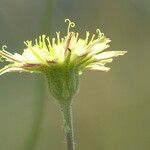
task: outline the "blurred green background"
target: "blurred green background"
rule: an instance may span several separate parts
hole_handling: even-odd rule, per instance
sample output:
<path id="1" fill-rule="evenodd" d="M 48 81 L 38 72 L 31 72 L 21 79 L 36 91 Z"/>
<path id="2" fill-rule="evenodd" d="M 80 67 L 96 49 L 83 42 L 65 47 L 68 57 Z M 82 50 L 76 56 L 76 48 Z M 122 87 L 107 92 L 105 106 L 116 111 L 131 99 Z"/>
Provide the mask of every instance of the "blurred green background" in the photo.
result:
<path id="1" fill-rule="evenodd" d="M 100 28 L 112 41 L 110 50 L 127 50 L 128 54 L 122 57 L 118 58 L 111 64 L 112 68 L 110 72 L 106 73 L 102 72 L 86 72 L 81 79 L 80 94 L 75 97 L 73 108 L 74 114 L 74 122 L 77 150 L 150 150 L 150 94 L 149 90 L 150 84 L 150 72 L 149 68 L 150 62 L 150 0 L 52 0 L 0 0 L 0 42 L 1 46 L 6 44 L 10 52 L 17 52 L 21 53 L 24 47 L 23 41 L 34 38 L 44 33 L 53 36 L 55 32 L 60 30 L 64 33 L 66 30 L 65 18 L 69 18 L 76 22 L 76 26 L 75 30 L 79 30 L 82 36 L 88 30 L 95 33 L 95 29 Z M 64 141 L 61 115 L 56 104 L 49 95 L 46 82 L 43 76 L 32 74 L 21 74 L 13 73 L 0 76 L 0 150 L 64 150 Z"/>

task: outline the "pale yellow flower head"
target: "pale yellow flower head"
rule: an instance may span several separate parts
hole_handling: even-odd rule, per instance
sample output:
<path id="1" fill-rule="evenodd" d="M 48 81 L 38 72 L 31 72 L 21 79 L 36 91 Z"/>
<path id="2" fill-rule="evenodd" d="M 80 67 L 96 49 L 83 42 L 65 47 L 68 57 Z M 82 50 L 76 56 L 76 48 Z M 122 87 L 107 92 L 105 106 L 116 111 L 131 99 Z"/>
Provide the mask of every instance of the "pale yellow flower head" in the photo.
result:
<path id="1" fill-rule="evenodd" d="M 8 52 L 5 50 L 5 46 L 2 47 L 2 50 L 0 50 L 0 55 L 1 59 L 6 61 L 10 63 L 0 70 L 0 75 L 5 73 L 8 72 L 42 72 L 43 68 L 47 68 L 51 69 L 51 67 L 56 67 L 54 66 L 60 65 L 69 66 L 77 68 L 79 74 L 83 72 L 85 70 L 93 70 L 108 71 L 110 68 L 106 66 L 106 64 L 112 62 L 113 58 L 126 53 L 126 51 L 107 51 L 105 50 L 109 47 L 110 39 L 105 37 L 103 33 L 98 29 L 96 30 L 96 34 L 91 34 L 87 31 L 86 30 L 85 38 L 81 38 L 79 37 L 79 33 L 70 31 L 70 28 L 75 26 L 75 23 L 70 21 L 71 20 L 67 19 L 64 21 L 69 24 L 68 25 L 67 35 L 63 37 L 60 34 L 60 32 L 56 32 L 56 38 L 54 38 L 50 39 L 48 36 L 44 35 L 40 36 L 32 42 L 33 41 L 28 41 L 24 42 L 26 46 L 26 48 L 24 49 L 22 54 L 17 54 L 19 53 L 12 54 Z"/>

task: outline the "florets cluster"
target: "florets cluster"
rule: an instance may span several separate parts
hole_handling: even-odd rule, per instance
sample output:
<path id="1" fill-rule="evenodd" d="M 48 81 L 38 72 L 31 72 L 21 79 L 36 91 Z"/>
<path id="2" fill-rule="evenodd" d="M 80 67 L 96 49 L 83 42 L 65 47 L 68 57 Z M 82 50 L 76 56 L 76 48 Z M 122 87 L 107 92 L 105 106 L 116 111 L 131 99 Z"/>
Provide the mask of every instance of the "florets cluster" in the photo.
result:
<path id="1" fill-rule="evenodd" d="M 94 70 L 107 71 L 111 68 L 104 66 L 108 63 L 112 62 L 113 58 L 126 53 L 126 51 L 104 51 L 109 47 L 110 39 L 105 37 L 103 33 L 98 29 L 95 31 L 98 33 L 92 35 L 87 31 L 86 30 L 86 35 L 84 39 L 80 38 L 78 33 L 70 31 L 70 28 L 75 26 L 75 23 L 70 21 L 69 19 L 66 19 L 65 22 L 68 22 L 68 29 L 67 34 L 65 37 L 61 37 L 60 32 L 56 32 L 56 38 L 51 39 L 45 35 L 39 36 L 34 42 L 30 41 L 28 41 L 24 42 L 26 46 L 26 47 L 23 52 L 22 55 L 17 53 L 13 54 L 12 54 L 5 50 L 5 46 L 2 47 L 2 50 L 0 50 L 0 55 L 1 59 L 9 62 L 10 63 L 0 70 L 0 74 L 3 74 L 7 72 L 41 72 L 41 68 L 45 67 L 49 67 L 50 68 L 57 65 L 67 65 L 65 64 L 71 65 L 78 68 L 79 72 L 79 74 L 88 69 L 89 70 Z"/>

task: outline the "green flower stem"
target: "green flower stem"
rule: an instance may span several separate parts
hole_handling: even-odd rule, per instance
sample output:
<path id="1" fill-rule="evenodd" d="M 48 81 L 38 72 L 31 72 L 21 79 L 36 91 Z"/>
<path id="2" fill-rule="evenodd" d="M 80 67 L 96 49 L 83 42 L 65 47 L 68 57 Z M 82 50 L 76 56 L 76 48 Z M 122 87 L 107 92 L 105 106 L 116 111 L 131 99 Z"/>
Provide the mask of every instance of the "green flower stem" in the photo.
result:
<path id="1" fill-rule="evenodd" d="M 73 125 L 73 118 L 72 111 L 72 107 L 70 103 L 64 104 L 64 102 L 61 106 L 61 111 L 63 116 L 64 126 L 65 138 L 67 146 L 67 150 L 75 150 L 74 138 Z"/>

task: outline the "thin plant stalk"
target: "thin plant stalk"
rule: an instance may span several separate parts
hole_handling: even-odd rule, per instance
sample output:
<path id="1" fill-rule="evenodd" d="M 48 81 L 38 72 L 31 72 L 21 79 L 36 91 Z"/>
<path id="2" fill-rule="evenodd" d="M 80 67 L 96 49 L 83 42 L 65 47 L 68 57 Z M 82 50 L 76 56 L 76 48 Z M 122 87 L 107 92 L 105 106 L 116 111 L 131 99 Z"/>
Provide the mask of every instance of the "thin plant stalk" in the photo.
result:
<path id="1" fill-rule="evenodd" d="M 36 77 L 35 78 L 35 92 L 36 90 L 35 97 L 35 109 L 34 113 L 33 122 L 31 129 L 29 139 L 28 137 L 28 142 L 26 143 L 25 150 L 34 150 L 36 148 L 37 142 L 41 128 L 41 127 L 43 120 L 44 111 L 45 105 L 45 88 L 44 79 L 40 76 Z"/>
<path id="2" fill-rule="evenodd" d="M 65 137 L 66 145 L 66 150 L 75 150 L 74 134 L 73 127 L 73 120 L 72 109 L 72 105 L 68 104 L 62 104 L 61 107 L 61 111 L 63 116 L 64 128 Z"/>

